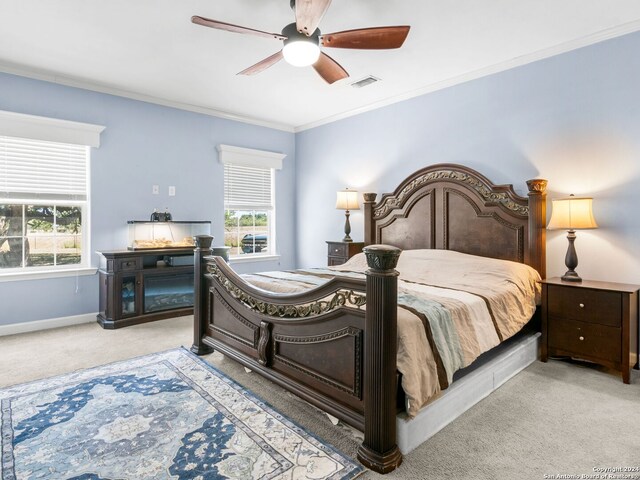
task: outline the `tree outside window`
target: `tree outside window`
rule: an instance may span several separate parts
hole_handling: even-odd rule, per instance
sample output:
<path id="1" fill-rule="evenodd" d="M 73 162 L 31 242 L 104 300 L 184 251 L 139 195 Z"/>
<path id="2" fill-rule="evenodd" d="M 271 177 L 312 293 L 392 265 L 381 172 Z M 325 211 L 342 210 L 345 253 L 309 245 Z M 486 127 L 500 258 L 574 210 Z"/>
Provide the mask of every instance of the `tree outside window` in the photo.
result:
<path id="1" fill-rule="evenodd" d="M 78 206 L 49 205 L 0 204 L 0 268 L 14 268 L 63 265 L 76 265 L 82 263 L 82 208 Z"/>

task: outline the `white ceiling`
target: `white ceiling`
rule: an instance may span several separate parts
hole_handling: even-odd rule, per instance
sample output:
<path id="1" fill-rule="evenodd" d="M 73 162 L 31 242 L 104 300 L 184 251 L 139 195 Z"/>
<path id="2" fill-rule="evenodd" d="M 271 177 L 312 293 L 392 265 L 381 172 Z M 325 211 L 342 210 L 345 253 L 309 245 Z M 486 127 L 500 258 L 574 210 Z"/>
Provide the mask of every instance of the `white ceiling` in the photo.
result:
<path id="1" fill-rule="evenodd" d="M 335 0 L 319 26 L 323 33 L 373 26 L 411 24 L 410 34 L 401 50 L 375 51 L 325 49 L 352 77 L 328 86 L 311 67 L 296 68 L 283 61 L 256 76 L 237 76 L 236 73 L 281 49 L 280 41 L 210 29 L 190 23 L 192 14 L 276 33 L 295 18 L 286 0 L 0 0 L 0 70 L 223 116 L 290 130 L 299 130 L 422 93 L 640 29 L 640 1 L 631 0 Z M 351 82 L 371 74 L 383 80 L 360 90 L 350 86 Z"/>

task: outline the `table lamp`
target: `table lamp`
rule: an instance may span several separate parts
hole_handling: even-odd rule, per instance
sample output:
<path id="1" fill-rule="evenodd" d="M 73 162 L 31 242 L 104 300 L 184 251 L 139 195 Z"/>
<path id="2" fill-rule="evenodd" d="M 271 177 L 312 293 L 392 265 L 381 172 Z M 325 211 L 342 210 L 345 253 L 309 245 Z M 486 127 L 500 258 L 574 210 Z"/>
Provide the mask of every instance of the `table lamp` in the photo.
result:
<path id="1" fill-rule="evenodd" d="M 345 242 L 352 242 L 353 240 L 350 236 L 351 228 L 349 218 L 350 214 L 349 210 L 356 210 L 360 209 L 358 201 L 358 192 L 347 188 L 347 189 L 337 192 L 336 209 L 345 210 L 345 224 L 344 228 L 345 236 L 342 241 Z"/>
<path id="2" fill-rule="evenodd" d="M 584 197 L 576 197 L 572 195 L 567 198 L 552 200 L 552 214 L 547 229 L 567 229 L 568 233 L 567 237 L 569 243 L 567 252 L 565 258 L 565 264 L 568 269 L 566 273 L 561 277 L 563 281 L 580 282 L 583 280 L 575 270 L 578 264 L 577 254 L 575 249 L 574 242 L 576 237 L 575 232 L 576 229 L 592 229 L 598 227 L 594 218 L 592 210 L 592 198 Z"/>

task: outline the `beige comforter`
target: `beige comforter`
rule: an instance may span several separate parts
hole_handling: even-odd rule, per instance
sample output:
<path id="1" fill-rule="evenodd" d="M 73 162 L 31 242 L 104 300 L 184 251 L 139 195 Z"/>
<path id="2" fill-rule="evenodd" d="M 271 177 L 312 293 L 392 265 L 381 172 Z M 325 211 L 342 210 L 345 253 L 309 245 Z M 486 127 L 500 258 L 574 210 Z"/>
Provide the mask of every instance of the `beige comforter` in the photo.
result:
<path id="1" fill-rule="evenodd" d="M 401 254 L 397 269 L 400 273 L 398 295 L 398 344 L 397 367 L 402 374 L 402 386 L 407 398 L 406 412 L 412 417 L 423 406 L 431 401 L 451 383 L 454 372 L 472 363 L 477 357 L 518 332 L 531 318 L 539 301 L 540 289 L 540 278 L 537 272 L 524 264 L 475 256 L 444 250 L 407 250 Z M 263 289 L 281 292 L 297 292 L 324 283 L 333 275 L 361 278 L 368 267 L 364 255 L 360 253 L 343 265 L 324 269 L 312 269 L 293 272 L 269 272 L 242 276 L 249 282 Z"/>

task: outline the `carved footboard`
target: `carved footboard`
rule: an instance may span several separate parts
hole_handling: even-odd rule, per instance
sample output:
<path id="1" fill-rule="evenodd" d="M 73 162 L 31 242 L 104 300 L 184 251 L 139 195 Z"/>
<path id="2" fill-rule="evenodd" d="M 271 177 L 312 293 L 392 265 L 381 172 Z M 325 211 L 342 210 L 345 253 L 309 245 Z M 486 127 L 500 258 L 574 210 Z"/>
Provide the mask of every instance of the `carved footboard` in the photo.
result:
<path id="1" fill-rule="evenodd" d="M 199 237 L 195 254 L 194 353 L 207 354 L 215 349 L 241 363 L 338 418 L 364 431 L 365 438 L 357 456 L 365 466 L 382 473 L 390 472 L 400 464 L 402 457 L 396 445 L 395 416 L 396 412 L 397 288 L 397 273 L 394 269 L 401 250 L 392 247 L 378 246 L 368 247 L 366 253 L 370 268 L 366 281 L 347 279 L 335 279 L 320 287 L 300 294 L 273 294 L 247 284 L 219 257 L 209 257 L 211 237 Z"/>

